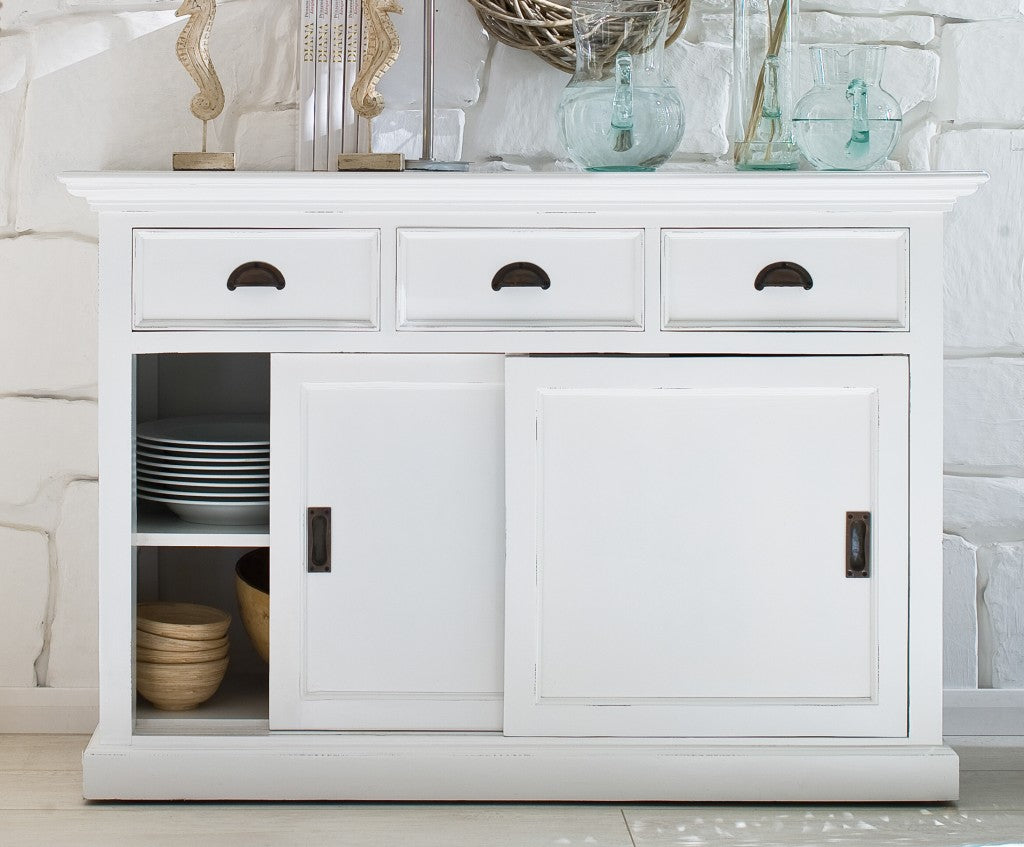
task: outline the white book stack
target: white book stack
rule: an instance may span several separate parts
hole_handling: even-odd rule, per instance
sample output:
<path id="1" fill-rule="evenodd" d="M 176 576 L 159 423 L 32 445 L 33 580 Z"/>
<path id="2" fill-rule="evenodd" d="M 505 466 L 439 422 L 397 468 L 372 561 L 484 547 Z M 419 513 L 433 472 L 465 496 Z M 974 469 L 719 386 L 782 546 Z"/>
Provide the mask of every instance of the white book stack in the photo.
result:
<path id="1" fill-rule="evenodd" d="M 297 170 L 335 170 L 338 154 L 366 151 L 365 122 L 359 119 L 352 107 L 349 93 L 358 71 L 365 39 L 362 24 L 362 0 L 300 0 L 302 22 L 299 49 L 299 97 L 300 111 Z"/>
<path id="2" fill-rule="evenodd" d="M 299 61 L 299 115 L 296 164 L 297 170 L 313 170 L 313 159 L 315 91 L 316 27 L 316 0 L 300 0 Z"/>

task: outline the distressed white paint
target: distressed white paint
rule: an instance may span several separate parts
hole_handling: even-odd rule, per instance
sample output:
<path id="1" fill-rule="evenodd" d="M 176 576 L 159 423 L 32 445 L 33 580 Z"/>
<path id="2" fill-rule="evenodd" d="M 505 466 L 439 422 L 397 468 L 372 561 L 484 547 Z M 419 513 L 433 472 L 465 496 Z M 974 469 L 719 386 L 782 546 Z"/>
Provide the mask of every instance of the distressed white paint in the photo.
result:
<path id="1" fill-rule="evenodd" d="M 991 651 L 990 664 L 991 685 L 995 688 L 1024 688 L 1024 544 L 997 544 L 978 550 L 978 561 L 985 583 L 982 599 L 991 633 Z"/>
<path id="2" fill-rule="evenodd" d="M 85 764 L 88 796 L 646 799 L 951 798 L 957 793 L 956 764 L 941 746 L 939 252 L 943 212 L 984 180 L 976 175 L 453 174 L 439 193 L 436 175 L 244 175 L 98 174 L 65 178 L 71 191 L 91 196 L 102 215 L 101 723 Z M 293 365 L 292 393 L 323 367 L 324 397 L 271 394 L 272 429 L 285 425 L 275 446 L 272 540 L 280 656 L 272 675 L 272 722 L 278 705 L 303 697 L 327 714 L 349 695 L 413 717 L 410 734 L 225 735 L 228 726 L 211 712 L 197 711 L 190 725 L 217 740 L 135 736 L 132 668 L 131 357 L 134 352 L 255 352 L 243 370 L 252 379 Z M 583 547 L 568 543 L 574 586 L 627 610 L 658 604 L 652 620 L 694 637 L 713 635 L 698 694 L 730 703 L 693 702 L 662 654 L 680 656 L 678 643 L 662 651 L 658 632 L 610 618 L 635 666 L 618 673 L 608 651 L 592 651 L 558 617 L 575 599 L 568 589 L 544 622 L 551 639 L 542 650 L 566 645 L 582 667 L 545 681 L 556 695 L 595 694 L 590 682 L 631 687 L 631 714 L 597 715 L 571 733 L 549 725 L 535 731 L 555 739 L 417 732 L 429 718 L 407 701 L 440 700 L 463 716 L 493 671 L 496 643 L 520 668 L 530 637 L 522 637 L 536 621 L 509 597 L 503 609 L 453 613 L 483 593 L 468 583 L 489 573 L 490 601 L 501 586 L 487 565 L 507 547 L 508 591 L 529 585 L 530 485 L 505 488 L 505 513 L 518 515 L 505 534 L 492 518 L 501 511 L 502 489 L 481 457 L 495 446 L 495 414 L 465 400 L 478 389 L 439 390 L 484 356 L 434 354 L 562 352 L 572 355 L 532 360 L 547 369 L 586 362 L 585 373 L 569 373 L 568 392 L 586 389 L 591 378 L 617 379 L 622 419 L 593 419 L 614 454 L 606 465 L 622 483 L 632 455 L 643 458 L 635 490 L 602 501 L 595 482 L 579 514 L 563 499 L 562 534 L 607 531 L 621 505 L 628 524 L 641 516 L 653 530 L 638 541 L 637 572 L 623 564 L 633 529 L 612 538 L 592 559 L 619 568 L 611 586 L 581 574 Z M 661 278 L 657 232 L 672 229 L 715 231 L 727 223 L 743 231 L 771 217 L 784 230 L 818 229 L 825 209 L 834 229 L 907 230 L 922 256 L 913 263 L 908 332 L 663 332 L 656 317 Z M 306 229 L 380 229 L 381 330 L 133 332 L 127 320 L 134 234 L 144 228 L 275 230 L 299 240 Z M 482 231 L 500 261 L 505 241 L 529 250 L 536 230 L 586 236 L 580 262 L 618 232 L 643 233 L 643 329 L 522 327 L 510 317 L 481 331 L 450 320 L 443 332 L 398 327 L 397 240 L 405 230 L 435 229 L 456 236 L 444 246 L 454 267 L 461 243 Z M 735 532 L 716 465 L 751 476 L 743 513 L 756 523 L 759 505 L 785 481 L 767 546 L 794 544 L 783 530 L 794 502 L 797 513 L 821 505 L 808 530 L 813 549 L 800 549 L 794 559 L 802 576 L 773 606 L 761 605 L 772 575 L 754 570 L 756 548 L 731 536 L 724 556 L 744 560 L 738 572 L 753 579 L 742 595 L 751 613 L 744 624 L 714 619 L 724 589 L 714 590 L 711 573 L 738 566 L 722 560 L 726 532 Z M 687 482 L 708 575 L 677 618 L 657 593 L 675 526 L 671 495 Z M 336 538 L 340 584 L 303 580 L 303 506 L 324 499 L 357 516 Z M 847 580 L 843 552 L 845 511 L 876 511 L 877 570 L 870 580 Z M 157 389 L 142 362 L 143 393 L 155 393 L 162 407 L 209 404 L 216 380 L 165 361 Z M 784 662 L 777 681 L 761 667 L 748 677 L 747 626 L 791 620 L 779 647 L 812 650 L 807 662 Z M 689 432 L 677 406 L 648 420 L 636 389 L 673 388 L 671 401 L 699 386 L 713 414 L 703 430 Z M 543 445 L 548 456 L 590 446 L 592 467 L 573 485 L 600 477 L 604 450 L 576 420 Z M 787 417 L 760 438 L 750 398 L 775 394 Z M 504 640 L 461 642 L 451 628 L 508 622 Z M 376 592 L 377 603 L 336 613 L 347 585 Z M 529 426 L 506 406 L 506 430 L 536 449 Z M 826 417 L 808 456 L 802 454 L 802 425 Z M 795 620 L 810 590 L 827 618 Z M 163 733 L 190 718 L 147 718 L 146 731 Z M 370 379 L 368 406 L 350 400 L 353 380 Z M 691 475 L 677 463 L 684 447 L 706 466 Z M 250 725 L 266 713 L 262 696 L 247 700 Z M 669 458 L 672 486 L 656 482 L 659 458 Z M 411 558 L 427 569 L 396 585 Z M 421 401 L 409 368 L 430 379 Z M 644 451 L 634 451 L 628 435 L 643 426 Z M 849 452 L 833 475 L 836 440 Z M 823 662 L 821 649 L 844 650 L 838 662 Z M 530 686 L 517 679 L 517 697 L 530 699 Z M 444 504 L 462 503 L 455 522 Z M 714 665 L 734 671 L 719 682 Z M 743 411 L 726 415 L 730 396 Z M 865 771 L 877 771 L 874 784 L 864 786 Z"/>

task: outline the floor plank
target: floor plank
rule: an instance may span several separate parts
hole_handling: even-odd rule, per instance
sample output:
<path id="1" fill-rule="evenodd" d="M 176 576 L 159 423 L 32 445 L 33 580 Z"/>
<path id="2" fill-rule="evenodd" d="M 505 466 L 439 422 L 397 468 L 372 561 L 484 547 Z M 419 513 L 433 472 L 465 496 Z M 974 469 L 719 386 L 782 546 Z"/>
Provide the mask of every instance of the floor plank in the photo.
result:
<path id="1" fill-rule="evenodd" d="M 306 847 L 323 844 L 335 847 L 385 847 L 481 847 L 485 845 L 515 847 L 633 847 L 624 820 L 618 807 L 476 806 L 451 805 L 397 806 L 346 806 L 327 803 L 314 810 L 297 810 L 281 804 L 268 804 L 259 809 L 175 805 L 135 807 L 129 810 L 100 806 L 40 813 L 23 811 L 5 813 L 0 821 L 0 844 L 58 847 L 108 847 L 112 845 L 179 846 L 184 843 L 215 844 L 219 847 Z"/>
<path id="2" fill-rule="evenodd" d="M 82 755 L 89 740 L 87 735 L 10 735 L 0 735 L 0 771 L 18 770 L 23 771 L 33 770 L 46 771 L 68 770 L 81 771 Z"/>

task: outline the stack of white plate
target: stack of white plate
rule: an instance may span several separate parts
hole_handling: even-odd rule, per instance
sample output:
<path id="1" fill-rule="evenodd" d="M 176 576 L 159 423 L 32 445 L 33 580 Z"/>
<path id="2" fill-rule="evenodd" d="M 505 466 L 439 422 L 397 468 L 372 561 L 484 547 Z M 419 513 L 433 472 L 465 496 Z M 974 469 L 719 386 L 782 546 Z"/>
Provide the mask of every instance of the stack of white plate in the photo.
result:
<path id="1" fill-rule="evenodd" d="M 139 499 L 163 504 L 186 521 L 205 524 L 236 525 L 259 525 L 269 523 L 269 423 L 265 416 L 241 415 L 211 415 L 154 420 L 138 425 L 136 436 L 136 488 Z"/>

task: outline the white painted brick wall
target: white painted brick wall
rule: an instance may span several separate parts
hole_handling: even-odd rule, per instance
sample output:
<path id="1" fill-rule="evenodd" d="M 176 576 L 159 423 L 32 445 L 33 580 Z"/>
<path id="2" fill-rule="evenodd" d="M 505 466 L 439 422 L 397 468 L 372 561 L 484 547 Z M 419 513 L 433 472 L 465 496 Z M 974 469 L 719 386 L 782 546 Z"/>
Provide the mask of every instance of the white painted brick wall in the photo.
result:
<path id="1" fill-rule="evenodd" d="M 0 13 L 0 436 L 8 447 L 0 456 L 0 612 L 5 622 L 5 649 L 0 656 L 0 685 L 95 686 L 95 221 L 82 202 L 69 199 L 54 177 L 67 169 L 167 169 L 172 151 L 196 147 L 200 125 L 186 112 L 192 84 L 174 58 L 176 0 L 3 0 Z M 951 214 L 946 252 L 947 345 L 945 601 L 947 686 L 1024 686 L 1024 324 L 1024 0 L 803 0 L 808 42 L 890 44 L 885 83 L 909 111 L 895 160 L 909 169 L 986 169 L 993 181 Z M 486 39 L 465 0 L 441 0 L 437 69 L 442 152 L 476 160 L 497 154 L 539 165 L 561 155 L 551 116 L 567 77 L 531 56 Z M 211 127 L 211 147 L 236 150 L 242 167 L 255 170 L 293 169 L 296 109 L 294 3 L 277 0 L 222 0 L 211 48 L 226 89 L 228 109 Z M 732 0 L 696 0 L 684 39 L 668 50 L 668 67 L 687 108 L 687 129 L 676 158 L 699 161 L 726 157 Z M 406 51 L 382 86 L 393 107 L 378 123 L 378 138 L 415 154 L 419 98 L 419 6 L 410 4 L 397 23 L 406 40 Z"/>

